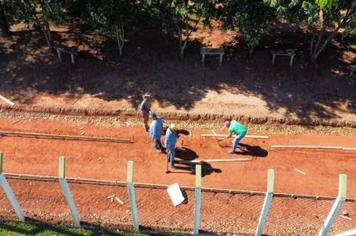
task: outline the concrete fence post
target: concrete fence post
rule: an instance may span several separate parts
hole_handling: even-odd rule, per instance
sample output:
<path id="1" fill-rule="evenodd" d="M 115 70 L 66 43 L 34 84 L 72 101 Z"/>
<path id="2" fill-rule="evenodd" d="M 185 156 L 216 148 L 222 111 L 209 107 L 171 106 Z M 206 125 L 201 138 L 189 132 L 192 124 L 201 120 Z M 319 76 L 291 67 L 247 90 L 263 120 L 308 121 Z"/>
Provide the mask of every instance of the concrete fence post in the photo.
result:
<path id="1" fill-rule="evenodd" d="M 62 189 L 64 193 L 65 199 L 70 209 L 70 211 L 74 224 L 76 227 L 80 227 L 80 220 L 79 215 L 76 208 L 75 204 L 70 191 L 67 181 L 65 178 L 65 159 L 62 155 L 60 158 L 59 156 L 59 182 Z"/>
<path id="2" fill-rule="evenodd" d="M 23 211 L 18 202 L 8 182 L 2 172 L 3 170 L 3 154 L 4 153 L 0 152 L 0 184 L 6 195 L 17 216 L 20 221 L 24 221 L 25 220 L 25 216 Z"/>
<path id="3" fill-rule="evenodd" d="M 133 182 L 133 161 L 128 161 L 127 172 L 127 185 L 129 198 L 130 202 L 132 218 L 133 218 L 133 223 L 134 231 L 138 232 L 139 230 L 139 220 L 137 207 L 136 203 L 135 192 Z"/>
<path id="4" fill-rule="evenodd" d="M 200 164 L 198 164 L 196 165 L 195 176 L 196 176 L 195 181 L 195 200 L 194 219 L 194 234 L 197 235 L 199 234 L 200 220 L 201 199 L 201 192 L 202 182 L 201 178 L 202 172 L 202 168 Z"/>
<path id="5" fill-rule="evenodd" d="M 347 186 L 347 175 L 343 174 L 339 174 L 339 188 L 338 195 L 321 229 L 318 235 L 319 236 L 327 236 L 328 233 L 339 211 L 342 207 L 344 203 L 346 198 Z"/>
<path id="6" fill-rule="evenodd" d="M 264 226 L 267 218 L 270 206 L 273 198 L 274 188 L 274 171 L 273 169 L 269 169 L 268 172 L 267 191 L 265 197 L 264 203 L 261 211 L 257 227 L 255 235 L 257 236 L 261 236 L 263 231 Z"/>

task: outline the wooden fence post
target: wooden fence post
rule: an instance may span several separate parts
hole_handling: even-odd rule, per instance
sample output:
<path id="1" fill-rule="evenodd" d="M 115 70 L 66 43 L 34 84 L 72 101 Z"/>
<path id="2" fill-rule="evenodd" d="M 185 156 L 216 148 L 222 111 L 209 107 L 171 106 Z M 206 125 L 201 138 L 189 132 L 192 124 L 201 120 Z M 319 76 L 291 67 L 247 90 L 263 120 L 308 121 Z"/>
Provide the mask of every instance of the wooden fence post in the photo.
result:
<path id="1" fill-rule="evenodd" d="M 200 164 L 198 164 L 196 165 L 195 176 L 196 174 L 195 183 L 195 206 L 194 213 L 195 211 L 194 218 L 194 234 L 197 235 L 199 234 L 200 220 L 201 199 L 201 192 L 202 182 L 201 178 L 202 172 L 202 168 Z"/>
<path id="2" fill-rule="evenodd" d="M 327 236 L 328 232 L 336 217 L 339 211 L 342 207 L 344 202 L 345 202 L 347 189 L 347 175 L 343 174 L 339 174 L 339 188 L 338 195 L 321 229 L 318 235 L 319 236 Z"/>
<path id="3" fill-rule="evenodd" d="M 269 168 L 268 173 L 267 191 L 266 193 L 264 202 L 257 227 L 255 235 L 258 236 L 262 235 L 263 230 L 268 214 L 271 203 L 273 198 L 274 188 L 274 170 Z"/>
<path id="4" fill-rule="evenodd" d="M 133 161 L 128 161 L 127 172 L 127 183 L 128 193 L 130 201 L 131 211 L 132 214 L 134 231 L 138 232 L 139 230 L 139 220 L 137 207 L 136 203 L 135 192 L 133 182 Z"/>
<path id="5" fill-rule="evenodd" d="M 79 215 L 76 208 L 75 204 L 70 191 L 67 181 L 65 178 L 65 159 L 62 155 L 60 158 L 59 156 L 59 182 L 62 189 L 64 193 L 65 199 L 70 209 L 71 214 L 74 224 L 76 227 L 80 227 L 80 220 Z"/>
<path id="6" fill-rule="evenodd" d="M 0 152 L 0 185 L 4 191 L 7 197 L 17 216 L 20 221 L 25 221 L 25 217 L 24 213 L 17 200 L 8 182 L 2 172 L 3 170 L 3 154 L 4 153 Z"/>

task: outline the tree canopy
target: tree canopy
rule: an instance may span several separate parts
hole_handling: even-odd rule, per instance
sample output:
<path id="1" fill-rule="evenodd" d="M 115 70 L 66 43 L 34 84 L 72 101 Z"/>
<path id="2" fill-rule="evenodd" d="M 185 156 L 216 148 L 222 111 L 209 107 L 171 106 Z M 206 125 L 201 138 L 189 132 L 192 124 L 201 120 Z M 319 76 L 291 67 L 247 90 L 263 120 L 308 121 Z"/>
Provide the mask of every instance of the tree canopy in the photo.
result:
<path id="1" fill-rule="evenodd" d="M 219 0 L 147 0 L 140 1 L 124 0 L 70 0 L 66 1 L 54 0 L 0 0 L 0 26 L 4 35 L 11 33 L 9 29 L 9 22 L 20 21 L 33 25 L 42 32 L 48 46 L 53 47 L 50 27 L 50 23 L 61 23 L 65 18 L 76 17 L 82 18 L 82 22 L 87 22 L 93 27 L 99 29 L 105 37 L 116 42 L 121 56 L 128 36 L 127 32 L 135 28 L 138 29 L 149 24 L 178 39 L 180 50 L 180 55 L 182 56 L 192 33 L 197 30 L 199 24 L 209 24 L 211 19 L 220 20 L 225 28 L 236 28 L 244 40 L 251 56 L 256 46 L 260 43 L 261 37 L 275 21 L 281 18 L 307 27 L 312 36 L 310 38 L 310 55 L 312 60 L 316 60 L 329 43 L 342 28 L 344 33 L 355 33 L 356 24 L 355 9 L 356 1 L 350 0 Z"/>

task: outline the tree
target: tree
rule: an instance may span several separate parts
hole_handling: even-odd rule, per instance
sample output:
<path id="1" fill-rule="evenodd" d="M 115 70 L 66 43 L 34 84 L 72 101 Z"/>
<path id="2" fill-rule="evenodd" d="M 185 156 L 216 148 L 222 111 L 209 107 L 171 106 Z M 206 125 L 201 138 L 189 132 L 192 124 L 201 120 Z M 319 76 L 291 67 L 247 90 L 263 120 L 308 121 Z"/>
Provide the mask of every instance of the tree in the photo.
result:
<path id="1" fill-rule="evenodd" d="M 321 53 L 326 47 L 329 42 L 334 38 L 341 28 L 350 28 L 355 26 L 356 11 L 355 11 L 356 1 L 350 0 L 306 0 L 304 1 L 294 0 L 279 2 L 275 6 L 280 16 L 284 16 L 291 20 L 295 20 L 299 23 L 303 23 L 307 25 L 312 35 L 310 43 L 310 54 L 312 61 L 317 60 Z"/>
<path id="2" fill-rule="evenodd" d="M 121 57 L 123 53 L 123 49 L 125 42 L 125 30 L 129 25 L 134 23 L 136 19 L 138 12 L 136 9 L 135 1 L 127 0 L 91 0 L 88 5 L 87 10 L 90 22 L 99 27 L 103 34 L 109 38 L 115 40 L 117 44 L 119 50 L 119 54 Z"/>
<path id="3" fill-rule="evenodd" d="M 249 51 L 249 56 L 251 57 L 253 53 L 255 48 L 259 43 L 262 35 L 266 30 L 266 29 L 275 18 L 275 9 L 269 6 L 265 1 L 261 0 L 256 0 L 252 1 L 248 0 L 222 0 L 220 6 L 217 11 L 218 18 L 223 21 L 225 28 L 238 28 L 241 34 L 244 39 Z"/>
<path id="4" fill-rule="evenodd" d="M 10 29 L 7 19 L 5 10 L 5 6 L 4 1 L 0 0 L 0 27 L 4 36 L 7 36 L 11 34 Z"/>
<path id="5" fill-rule="evenodd" d="M 161 9 L 161 18 L 164 31 L 168 33 L 172 33 L 178 38 L 179 42 L 180 52 L 180 56 L 183 57 L 185 49 L 192 33 L 197 30 L 197 27 L 203 17 L 207 20 L 208 16 L 204 14 L 206 9 L 206 5 L 209 1 L 200 0 L 202 1 L 196 0 L 197 1 L 189 0 L 167 0 L 165 1 L 161 1 L 164 6 Z"/>
<path id="6" fill-rule="evenodd" d="M 56 23 L 60 23 L 64 17 L 63 9 L 62 9 L 60 0 L 8 0 L 6 2 L 13 15 L 13 18 L 16 20 L 23 21 L 28 24 L 32 24 L 43 33 L 45 39 L 48 46 L 53 50 L 53 42 L 50 28 L 49 23 L 51 22 Z"/>

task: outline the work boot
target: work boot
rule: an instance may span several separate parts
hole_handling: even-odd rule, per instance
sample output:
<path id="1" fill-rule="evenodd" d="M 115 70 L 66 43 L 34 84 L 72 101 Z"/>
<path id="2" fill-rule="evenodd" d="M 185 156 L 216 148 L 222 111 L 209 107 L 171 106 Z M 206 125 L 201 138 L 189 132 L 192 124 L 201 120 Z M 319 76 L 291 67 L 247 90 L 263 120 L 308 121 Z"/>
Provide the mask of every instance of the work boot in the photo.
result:
<path id="1" fill-rule="evenodd" d="M 168 163 L 168 165 L 169 169 L 173 169 L 174 167 L 175 166 L 170 163 Z"/>
<path id="2" fill-rule="evenodd" d="M 229 154 L 236 154 L 236 151 L 230 151 Z"/>

